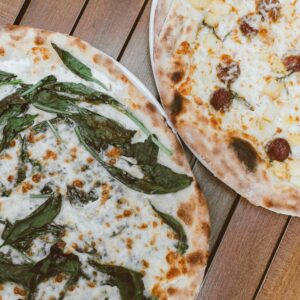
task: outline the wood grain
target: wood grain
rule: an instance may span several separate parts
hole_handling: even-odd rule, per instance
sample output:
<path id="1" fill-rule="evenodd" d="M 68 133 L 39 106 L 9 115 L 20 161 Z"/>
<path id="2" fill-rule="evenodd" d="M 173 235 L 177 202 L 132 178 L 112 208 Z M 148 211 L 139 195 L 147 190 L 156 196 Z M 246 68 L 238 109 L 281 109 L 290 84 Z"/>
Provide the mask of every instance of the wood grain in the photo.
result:
<path id="1" fill-rule="evenodd" d="M 300 299 L 300 238 L 299 234 L 300 230 L 300 218 L 291 218 L 290 222 L 273 259 L 265 279 L 256 299 L 263 300 L 269 299 L 280 300 Z"/>
<path id="2" fill-rule="evenodd" d="M 14 22 L 21 8 L 24 3 L 24 0 L 1 0 L 0 3 L 0 20 L 1 24 L 10 24 Z"/>
<path id="3" fill-rule="evenodd" d="M 65 1 L 57 0 L 46 1 L 40 0 L 32 0 L 25 13 L 21 21 L 21 25 L 27 25 L 39 28 L 42 28 L 54 31 L 58 31 L 64 33 L 70 33 L 71 30 L 86 0 L 63 0 Z"/>
<path id="4" fill-rule="evenodd" d="M 222 229 L 227 218 L 228 214 L 232 207 L 237 196 L 237 194 L 227 186 L 218 179 L 199 162 L 197 161 L 193 169 L 195 175 L 202 191 L 206 197 L 208 204 L 211 221 L 211 230 L 210 249 L 212 250 L 219 235 Z"/>
<path id="5" fill-rule="evenodd" d="M 124 0 L 120 1 L 102 0 L 90 0 L 82 16 L 74 33 L 74 35 L 81 38 L 115 58 L 118 56 L 129 34 L 144 3 L 144 0 Z"/>
<path id="6" fill-rule="evenodd" d="M 219 300 L 217 299 L 227 300 L 240 299 L 245 300 L 252 299 L 276 245 L 285 227 L 288 217 L 283 215 L 279 215 L 265 209 L 251 205 L 247 200 L 242 199 L 239 203 L 233 215 L 209 270 L 206 277 L 198 299 Z"/>

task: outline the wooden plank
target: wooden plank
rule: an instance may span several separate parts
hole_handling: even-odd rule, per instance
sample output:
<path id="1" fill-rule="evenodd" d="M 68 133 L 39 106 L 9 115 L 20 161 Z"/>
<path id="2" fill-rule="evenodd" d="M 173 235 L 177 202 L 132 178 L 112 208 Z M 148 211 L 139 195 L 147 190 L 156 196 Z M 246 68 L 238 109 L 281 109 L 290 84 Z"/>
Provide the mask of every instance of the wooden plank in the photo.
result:
<path id="1" fill-rule="evenodd" d="M 10 24 L 14 22 L 21 8 L 25 1 L 26 0 L 1 0 L 0 3 L 0 20 L 1 24 Z"/>
<path id="2" fill-rule="evenodd" d="M 27 25 L 39 28 L 42 28 L 54 31 L 57 31 L 69 34 L 86 0 L 63 0 L 65 1 L 57 0 L 46 1 L 40 0 L 32 0 L 25 13 L 21 21 L 21 25 Z"/>
<path id="3" fill-rule="evenodd" d="M 227 186 L 218 179 L 199 162 L 197 161 L 193 169 L 195 175 L 202 191 L 206 197 L 208 203 L 211 221 L 211 230 L 210 249 L 212 250 L 219 235 L 223 227 L 229 213 L 232 207 L 237 196 L 237 194 Z"/>
<path id="4" fill-rule="evenodd" d="M 96 0 L 90 0 L 82 16 L 74 33 L 75 36 L 78 36 L 115 58 L 118 56 L 129 34 L 144 3 L 144 0 L 126 0 L 118 1 Z"/>
<path id="5" fill-rule="evenodd" d="M 288 217 L 283 215 L 279 215 L 265 209 L 251 205 L 243 198 L 239 203 L 233 215 L 209 270 L 206 277 L 198 299 L 223 300 L 241 299 L 245 300 L 252 299 L 276 245 L 278 240 L 281 236 L 286 224 Z"/>
<path id="6" fill-rule="evenodd" d="M 300 238 L 299 234 L 300 230 L 300 218 L 292 218 L 283 237 L 269 269 L 265 279 L 256 299 L 263 300 L 267 299 L 278 300 L 287 300 L 294 299 L 292 300 L 300 299 Z"/>

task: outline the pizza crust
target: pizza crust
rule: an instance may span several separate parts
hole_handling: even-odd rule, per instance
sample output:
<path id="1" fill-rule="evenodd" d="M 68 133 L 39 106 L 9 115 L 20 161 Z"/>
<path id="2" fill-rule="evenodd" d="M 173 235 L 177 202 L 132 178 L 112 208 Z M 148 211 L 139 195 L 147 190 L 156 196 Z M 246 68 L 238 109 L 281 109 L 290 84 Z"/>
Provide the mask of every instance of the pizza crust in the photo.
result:
<path id="1" fill-rule="evenodd" d="M 138 87 L 134 76 L 127 76 L 120 65 L 110 57 L 78 38 L 69 36 L 40 29 L 35 29 L 30 27 L 9 25 L 4 27 L 0 30 L 2 55 L 3 59 L 7 54 L 13 58 L 11 50 L 21 53 L 37 47 L 39 53 L 44 52 L 41 58 L 35 60 L 36 65 L 46 63 L 54 68 L 57 63 L 62 64 L 49 43 L 53 41 L 66 49 L 70 49 L 75 56 L 101 73 L 110 78 L 114 83 L 122 85 L 122 90 L 127 93 L 122 95 L 122 101 L 132 109 L 155 133 L 165 144 L 175 150 L 171 161 L 178 169 L 192 176 L 192 173 L 181 146 L 171 129 L 167 126 L 165 118 L 159 112 L 160 108 L 158 104 L 147 98 L 143 92 L 146 88 L 141 83 Z M 198 186 L 195 179 L 193 183 L 185 192 L 177 194 L 181 197 L 177 209 L 177 215 L 184 227 L 189 241 L 189 249 L 183 258 L 174 254 L 172 259 L 168 261 L 170 268 L 169 273 L 159 280 L 157 285 L 153 288 L 152 293 L 160 299 L 184 299 L 194 299 L 203 277 L 208 255 L 208 242 L 210 233 L 209 216 L 206 201 Z M 39 73 L 32 75 L 39 77 Z"/>
<path id="2" fill-rule="evenodd" d="M 300 193 L 298 189 L 279 180 L 274 181 L 266 172 L 267 164 L 260 160 L 255 171 L 251 173 L 238 158 L 230 143 L 232 137 L 243 138 L 243 134 L 232 132 L 226 133 L 218 130 L 217 125 L 212 123 L 200 110 L 196 111 L 182 93 L 178 91 L 182 82 L 187 80 L 190 68 L 189 45 L 195 40 L 199 27 L 200 17 L 194 9 L 183 1 L 174 1 L 166 16 L 166 12 L 161 8 L 163 0 L 158 0 L 154 22 L 154 71 L 163 105 L 168 115 L 179 134 L 204 165 L 216 176 L 237 192 L 248 199 L 252 204 L 264 207 L 278 213 L 300 216 Z M 252 138 L 246 135 L 247 140 Z M 255 145 L 255 139 L 252 144 Z"/>

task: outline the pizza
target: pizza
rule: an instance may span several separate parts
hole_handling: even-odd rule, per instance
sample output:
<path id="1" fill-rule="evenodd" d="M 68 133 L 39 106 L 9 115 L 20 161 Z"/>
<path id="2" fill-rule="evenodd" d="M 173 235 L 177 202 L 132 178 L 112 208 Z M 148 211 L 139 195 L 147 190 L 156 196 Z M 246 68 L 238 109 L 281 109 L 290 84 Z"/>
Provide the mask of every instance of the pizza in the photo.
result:
<path id="1" fill-rule="evenodd" d="M 252 203 L 280 213 L 300 216 L 300 116 L 299 110 L 300 56 L 300 1 L 270 0 L 179 0 L 169 1 L 157 0 L 153 10 L 153 37 L 154 43 L 153 56 L 154 70 L 162 101 L 169 117 L 183 139 L 203 164 L 216 176 Z"/>
<path id="2" fill-rule="evenodd" d="M 204 273 L 208 252 L 209 220 L 206 202 L 196 183 L 177 138 L 166 124 L 160 108 L 137 79 L 114 60 L 78 38 L 28 27 L 8 26 L 0 29 L 0 124 L 1 128 L 0 151 L 0 300 L 21 299 L 111 299 L 132 300 L 161 299 L 194 299 Z"/>

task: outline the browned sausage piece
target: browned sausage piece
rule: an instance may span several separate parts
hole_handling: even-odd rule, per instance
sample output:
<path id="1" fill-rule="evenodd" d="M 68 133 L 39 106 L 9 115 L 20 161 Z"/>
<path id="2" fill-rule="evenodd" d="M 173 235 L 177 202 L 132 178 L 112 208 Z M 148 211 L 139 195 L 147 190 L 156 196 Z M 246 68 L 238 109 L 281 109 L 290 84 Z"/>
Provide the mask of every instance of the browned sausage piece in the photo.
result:
<path id="1" fill-rule="evenodd" d="M 232 102 L 233 96 L 230 90 L 225 88 L 220 88 L 216 90 L 211 97 L 210 102 L 210 103 L 215 110 L 220 111 L 224 111 L 229 108 Z"/>
<path id="2" fill-rule="evenodd" d="M 291 151 L 289 143 L 285 139 L 281 138 L 277 138 L 275 139 L 274 139 L 267 144 L 266 149 L 268 155 L 271 160 L 274 160 L 282 162 L 287 159 Z"/>
<path id="3" fill-rule="evenodd" d="M 283 59 L 283 63 L 288 71 L 291 72 L 299 72 L 300 70 L 300 56 L 298 55 L 289 55 L 291 56 L 287 56 Z"/>
<path id="4" fill-rule="evenodd" d="M 240 23 L 240 29 L 243 35 L 247 37 L 251 37 L 255 36 L 258 32 L 257 16 L 256 16 L 252 14 L 248 14 L 241 18 Z"/>
<path id="5" fill-rule="evenodd" d="M 265 18 L 267 16 L 274 22 L 275 22 L 279 19 L 281 10 L 281 6 L 279 0 L 261 0 L 257 1 L 257 12 Z"/>
<path id="6" fill-rule="evenodd" d="M 227 84 L 230 84 L 237 80 L 240 74 L 240 68 L 238 63 L 233 60 L 230 56 L 224 55 L 223 54 L 221 62 L 218 64 L 217 69 L 217 76 L 220 81 Z"/>

